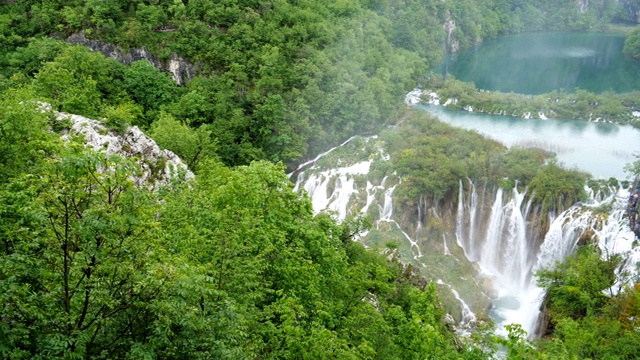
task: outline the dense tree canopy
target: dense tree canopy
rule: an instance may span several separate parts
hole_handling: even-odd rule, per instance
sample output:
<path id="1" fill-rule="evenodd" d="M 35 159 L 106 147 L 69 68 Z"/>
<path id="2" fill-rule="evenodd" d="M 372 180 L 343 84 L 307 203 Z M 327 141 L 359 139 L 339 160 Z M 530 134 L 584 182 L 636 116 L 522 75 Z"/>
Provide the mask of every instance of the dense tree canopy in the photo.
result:
<path id="1" fill-rule="evenodd" d="M 625 42 L 624 49 L 624 53 L 636 59 L 640 59 L 640 26 L 627 35 Z"/>
<path id="2" fill-rule="evenodd" d="M 640 337 L 637 331 L 637 319 L 640 303 L 639 288 L 637 284 L 629 283 L 622 289 L 612 288 L 616 279 L 615 270 L 621 259 L 617 256 L 602 256 L 596 247 L 584 246 L 562 264 L 557 264 L 554 268 L 541 271 L 537 273 L 539 284 L 548 290 L 547 307 L 556 341 L 542 344 L 542 350 L 558 359 L 589 358 L 609 358 L 628 359 L 635 358 L 640 348 Z"/>
<path id="3" fill-rule="evenodd" d="M 450 3 L 438 1 L 406 1 L 396 4 L 383 1 L 210 1 L 189 1 L 98 1 L 78 2 L 58 1 L 7 1 L 0 9 L 0 71 L 0 86 L 32 83 L 38 94 L 60 109 L 111 119 L 116 124 L 128 121 L 148 129 L 163 110 L 182 122 L 196 127 L 207 123 L 221 161 L 229 165 L 247 164 L 260 158 L 292 164 L 358 132 L 369 132 L 396 119 L 401 108 L 398 99 L 415 85 L 426 69 L 437 64 L 442 56 L 445 38 L 443 22 L 455 21 L 453 40 L 464 48 L 485 39 L 512 32 L 546 30 L 582 30 L 599 28 L 610 20 L 620 5 L 614 0 L 602 0 L 584 7 L 557 1 L 522 2 L 513 0 L 494 0 L 480 3 L 468 0 L 458 0 Z M 199 68 L 200 75 L 180 90 L 167 77 L 142 60 L 124 68 L 76 48 L 65 50 L 66 44 L 45 37 L 62 39 L 79 31 L 89 38 L 108 42 L 126 50 L 141 46 L 164 62 L 176 53 Z"/>
<path id="4" fill-rule="evenodd" d="M 584 9 L 558 1 L 491 0 L 485 1 L 278 0 L 3 1 L 0 10 L 0 229 L 0 357 L 9 359 L 86 358 L 106 359 L 145 358 L 183 359 L 194 358 L 486 359 L 496 352 L 491 334 L 475 337 L 479 347 L 458 340 L 446 324 L 433 284 L 427 284 L 395 258 L 372 252 L 352 240 L 362 228 L 362 218 L 338 224 L 326 213 L 314 217 L 309 200 L 295 193 L 283 170 L 352 134 L 371 132 L 396 121 L 403 110 L 401 98 L 444 53 L 444 21 L 455 21 L 454 38 L 463 47 L 505 33 L 540 29 L 579 30 L 599 28 L 610 18 L 617 1 L 601 0 Z M 548 156 L 538 151 L 509 150 L 469 132 L 458 132 L 431 119 L 415 119 L 392 140 L 392 156 L 406 182 L 405 195 L 412 200 L 422 191 L 440 199 L 453 194 L 460 178 L 468 177 L 490 182 L 509 176 L 512 181 L 499 184 L 505 187 L 515 186 L 515 179 L 555 194 L 572 195 L 583 175 L 563 172 L 552 165 L 538 169 Z M 86 150 L 77 138 L 63 142 L 57 134 L 69 125 L 56 119 L 42 102 L 57 110 L 95 117 L 117 132 L 135 124 L 182 157 L 198 174 L 193 182 L 176 181 L 157 191 L 135 186 L 131 178 L 141 170 L 130 160 Z M 199 68 L 199 75 L 183 86 L 174 84 L 168 74 L 141 60 L 127 66 L 82 46 L 67 44 L 64 39 L 81 31 L 86 37 L 119 46 L 122 51 L 141 46 L 163 62 L 177 54 Z M 514 358 L 533 353 L 515 326 L 506 344 Z M 616 303 L 627 313 L 635 314 L 637 296 L 631 288 Z M 564 350 L 581 351 L 585 337 L 562 336 Z M 548 183 L 567 180 L 571 182 L 562 190 L 544 188 Z M 577 334 L 568 319 L 560 334 Z M 634 326 L 620 314 L 624 329 Z M 522 163 L 508 172 L 504 164 Z M 598 296 L 594 309 L 606 302 Z"/>
<path id="5" fill-rule="evenodd" d="M 338 224 L 327 214 L 314 216 L 309 201 L 295 193 L 281 166 L 262 161 L 232 169 L 203 154 L 196 180 L 186 183 L 177 179 L 157 192 L 135 186 L 132 177 L 140 168 L 130 160 L 93 152 L 74 140 L 64 142 L 50 130 L 58 125 L 39 104 L 22 99 L 28 92 L 6 92 L 0 104 L 4 118 L 11 117 L 18 122 L 3 122 L 3 139 L 20 139 L 9 143 L 3 140 L 3 176 L 0 180 L 0 287 L 0 356 L 9 359 L 53 358 L 229 358 L 293 358 L 402 359 L 426 356 L 441 359 L 465 357 L 468 350 L 455 347 L 453 334 L 445 325 L 433 284 L 428 285 L 400 263 L 369 251 L 351 238 L 362 229 L 360 220 Z"/>

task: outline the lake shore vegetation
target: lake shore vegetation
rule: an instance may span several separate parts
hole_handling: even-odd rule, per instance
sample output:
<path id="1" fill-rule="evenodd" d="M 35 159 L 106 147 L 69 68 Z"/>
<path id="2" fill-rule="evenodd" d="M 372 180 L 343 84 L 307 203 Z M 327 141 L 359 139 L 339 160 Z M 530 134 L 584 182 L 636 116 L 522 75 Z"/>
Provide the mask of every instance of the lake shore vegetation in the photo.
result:
<path id="1" fill-rule="evenodd" d="M 584 120 L 598 122 L 608 122 L 623 125 L 630 125 L 640 129 L 640 91 L 620 94 L 611 91 L 598 94 L 580 89 L 570 92 L 561 90 L 539 95 L 528 95 L 484 90 L 476 88 L 474 84 L 458 80 L 449 75 L 445 78 L 441 75 L 432 73 L 420 84 L 424 91 L 421 99 L 428 103 L 437 103 L 452 109 L 460 109 L 483 113 L 528 118 L 550 118 Z"/>

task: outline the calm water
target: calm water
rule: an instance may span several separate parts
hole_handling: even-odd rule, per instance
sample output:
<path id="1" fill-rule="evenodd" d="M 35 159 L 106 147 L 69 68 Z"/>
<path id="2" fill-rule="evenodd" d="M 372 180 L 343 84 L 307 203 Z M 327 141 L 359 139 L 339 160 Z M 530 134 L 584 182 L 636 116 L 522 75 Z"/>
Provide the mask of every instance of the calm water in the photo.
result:
<path id="1" fill-rule="evenodd" d="M 626 58 L 622 53 L 625 35 L 615 34 L 585 33 L 534 33 L 505 36 L 495 40 L 487 41 L 478 46 L 453 55 L 445 59 L 445 64 L 434 70 L 441 73 L 446 66 L 449 73 L 458 79 L 469 82 L 474 82 L 478 88 L 497 91 L 530 94 L 538 94 L 560 89 L 570 91 L 579 88 L 595 92 L 603 92 L 609 90 L 616 92 L 627 92 L 640 89 L 640 62 Z"/>
<path id="2" fill-rule="evenodd" d="M 474 130 L 507 146 L 537 147 L 556 152 L 558 158 L 565 166 L 582 170 L 591 173 L 594 177 L 603 178 L 615 177 L 621 179 L 627 178 L 622 167 L 626 164 L 635 160 L 634 153 L 640 152 L 640 131 L 630 126 L 623 126 L 601 123 L 592 123 L 578 120 L 536 119 L 526 119 L 450 110 L 442 106 L 430 105 L 424 105 L 418 107 L 436 116 L 442 121 L 457 127 Z"/>

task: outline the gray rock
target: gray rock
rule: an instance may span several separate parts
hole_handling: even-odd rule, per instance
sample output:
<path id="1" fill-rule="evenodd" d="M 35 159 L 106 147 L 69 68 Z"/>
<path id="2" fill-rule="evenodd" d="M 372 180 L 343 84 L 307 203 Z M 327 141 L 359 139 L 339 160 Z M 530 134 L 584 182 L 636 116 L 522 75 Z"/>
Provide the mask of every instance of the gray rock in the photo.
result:
<path id="1" fill-rule="evenodd" d="M 144 48 L 133 48 L 126 52 L 118 46 L 97 40 L 87 39 L 83 31 L 72 35 L 67 38 L 67 42 L 86 46 L 93 50 L 101 53 L 106 56 L 114 59 L 128 65 L 135 61 L 146 59 L 156 67 L 170 73 L 174 81 L 179 85 L 183 85 L 194 77 L 198 70 L 199 66 L 190 63 L 176 54 L 172 54 L 168 60 L 162 60 L 151 54 Z"/>
<path id="2" fill-rule="evenodd" d="M 59 120 L 68 120 L 71 124 L 70 131 L 62 137 L 67 138 L 74 135 L 78 135 L 84 138 L 86 146 L 90 147 L 97 151 L 136 159 L 142 170 L 140 174 L 133 179 L 136 185 L 156 189 L 168 183 L 182 172 L 187 180 L 194 179 L 194 175 L 176 154 L 166 149 L 160 149 L 153 139 L 149 138 L 136 126 L 129 127 L 125 132 L 121 134 L 111 131 L 98 121 L 81 116 L 60 112 L 54 112 Z"/>

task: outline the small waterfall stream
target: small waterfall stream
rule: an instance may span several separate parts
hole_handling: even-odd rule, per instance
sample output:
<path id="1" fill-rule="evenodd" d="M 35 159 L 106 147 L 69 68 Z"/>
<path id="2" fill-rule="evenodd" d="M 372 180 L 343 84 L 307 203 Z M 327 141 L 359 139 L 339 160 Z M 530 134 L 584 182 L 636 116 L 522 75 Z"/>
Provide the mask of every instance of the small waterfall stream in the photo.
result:
<path id="1" fill-rule="evenodd" d="M 465 329 L 469 327 L 474 325 L 477 321 L 477 317 L 471 310 L 464 300 L 460 297 L 459 293 L 452 287 L 441 280 L 439 278 L 437 281 L 438 284 L 447 286 L 451 291 L 456 299 L 460 302 L 461 306 L 461 314 L 462 312 L 461 320 L 459 326 L 460 328 Z"/>

